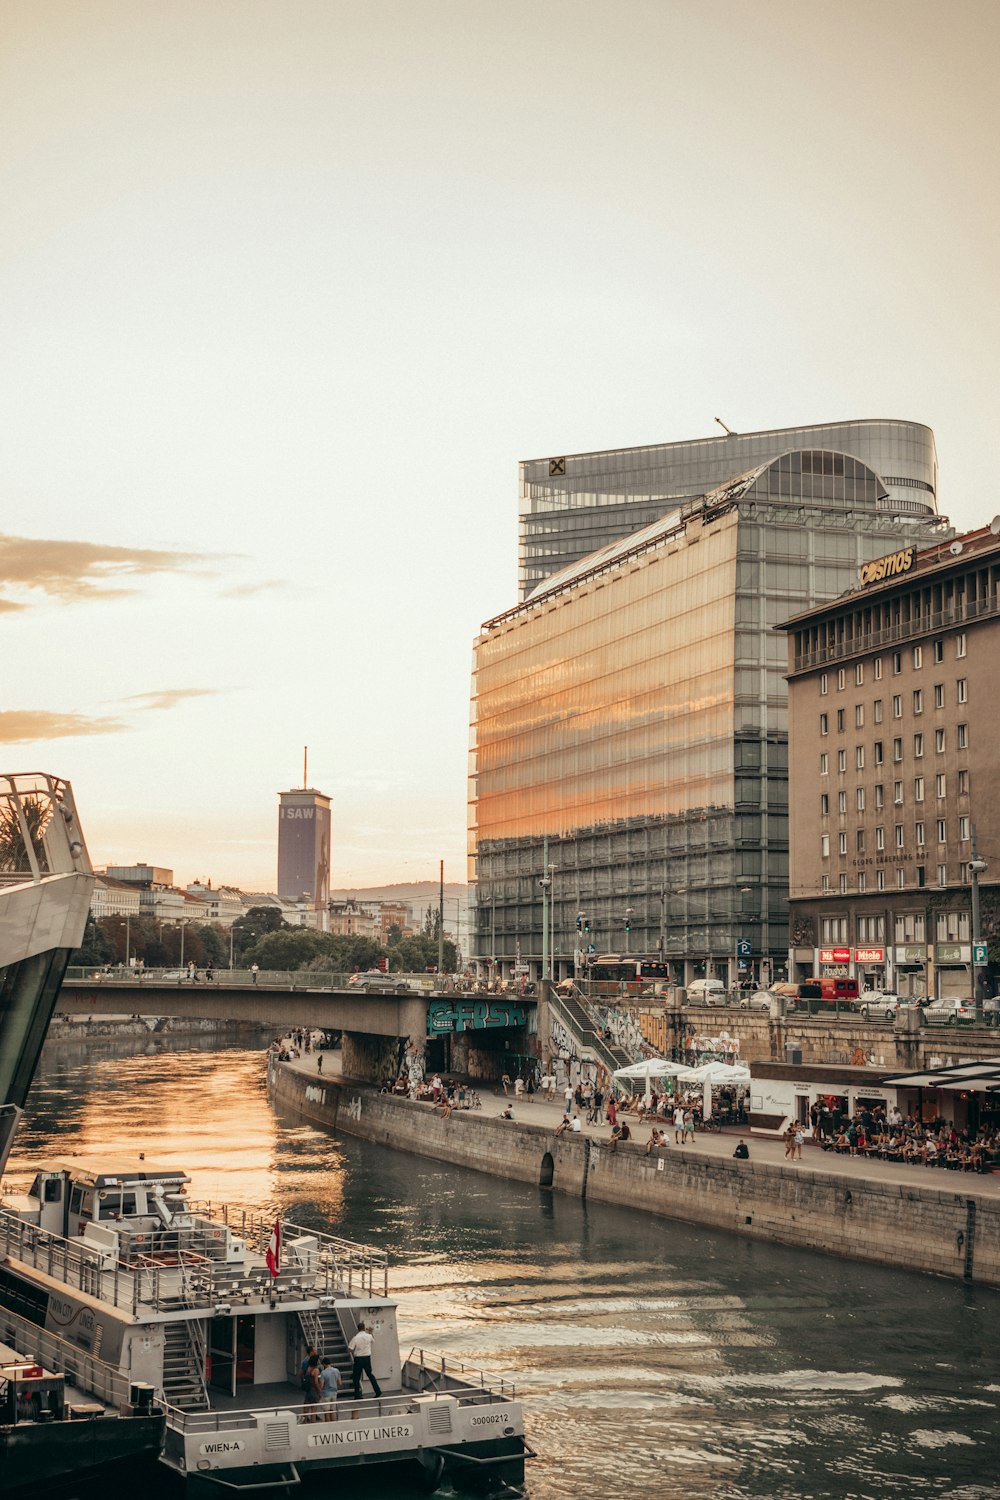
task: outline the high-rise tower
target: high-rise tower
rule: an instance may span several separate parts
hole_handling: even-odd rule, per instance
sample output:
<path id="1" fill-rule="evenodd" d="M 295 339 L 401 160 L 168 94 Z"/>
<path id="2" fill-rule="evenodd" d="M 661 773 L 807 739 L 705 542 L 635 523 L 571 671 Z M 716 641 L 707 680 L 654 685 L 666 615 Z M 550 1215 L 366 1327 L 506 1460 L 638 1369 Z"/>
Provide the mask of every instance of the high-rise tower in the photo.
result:
<path id="1" fill-rule="evenodd" d="M 312 905 L 325 910 L 329 899 L 331 843 L 331 799 L 307 784 L 307 761 L 304 765 L 303 787 L 279 793 L 278 863 L 278 894 L 284 899 L 295 901 L 305 898 Z"/>

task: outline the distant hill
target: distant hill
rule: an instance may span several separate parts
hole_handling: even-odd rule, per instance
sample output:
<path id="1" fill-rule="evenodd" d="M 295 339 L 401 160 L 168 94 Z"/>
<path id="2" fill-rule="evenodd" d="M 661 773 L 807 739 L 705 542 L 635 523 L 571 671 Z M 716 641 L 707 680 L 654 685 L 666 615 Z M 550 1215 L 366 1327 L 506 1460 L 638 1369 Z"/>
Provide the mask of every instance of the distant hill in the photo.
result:
<path id="1" fill-rule="evenodd" d="M 331 892 L 332 899 L 357 901 L 374 900 L 400 901 L 423 906 L 436 902 L 440 885 L 435 881 L 414 882 L 404 882 L 375 887 L 355 888 L 334 888 Z M 444 891 L 446 899 L 458 899 L 464 906 L 468 895 L 468 887 L 465 883 L 445 882 Z"/>

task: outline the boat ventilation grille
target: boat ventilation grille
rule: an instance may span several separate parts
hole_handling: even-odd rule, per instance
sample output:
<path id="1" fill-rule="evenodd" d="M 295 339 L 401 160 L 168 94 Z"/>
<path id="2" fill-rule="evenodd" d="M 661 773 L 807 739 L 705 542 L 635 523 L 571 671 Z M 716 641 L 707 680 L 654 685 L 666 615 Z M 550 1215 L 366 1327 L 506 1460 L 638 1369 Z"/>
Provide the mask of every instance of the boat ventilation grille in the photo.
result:
<path id="1" fill-rule="evenodd" d="M 431 1403 L 428 1409 L 428 1424 L 430 1432 L 451 1434 L 452 1430 L 452 1408 L 450 1403 Z"/>
<path id="2" fill-rule="evenodd" d="M 265 1449 L 271 1451 L 281 1448 L 290 1448 L 290 1431 L 288 1422 L 270 1422 L 265 1424 Z"/>

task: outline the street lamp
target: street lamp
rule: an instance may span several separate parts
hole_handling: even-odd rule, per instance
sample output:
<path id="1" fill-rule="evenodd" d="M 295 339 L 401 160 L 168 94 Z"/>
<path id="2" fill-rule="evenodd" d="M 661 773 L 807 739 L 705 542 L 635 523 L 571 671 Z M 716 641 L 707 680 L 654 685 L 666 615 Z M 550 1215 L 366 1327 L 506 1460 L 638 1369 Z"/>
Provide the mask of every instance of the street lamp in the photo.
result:
<path id="1" fill-rule="evenodd" d="M 634 908 L 626 907 L 624 917 L 625 946 L 626 954 L 630 954 L 631 918 L 634 912 Z"/>
<path id="2" fill-rule="evenodd" d="M 549 894 L 552 883 L 551 877 L 547 872 L 539 880 L 542 896 L 542 979 L 550 978 L 550 943 L 549 920 Z"/>
<path id="3" fill-rule="evenodd" d="M 968 863 L 971 887 L 972 917 L 972 974 L 973 1000 L 976 1024 L 981 1024 L 983 1020 L 983 999 L 982 988 L 978 982 L 976 959 L 976 951 L 981 942 L 979 878 L 988 868 L 987 862 L 979 857 L 976 850 L 976 835 L 973 827 L 972 832 L 972 857 Z"/>

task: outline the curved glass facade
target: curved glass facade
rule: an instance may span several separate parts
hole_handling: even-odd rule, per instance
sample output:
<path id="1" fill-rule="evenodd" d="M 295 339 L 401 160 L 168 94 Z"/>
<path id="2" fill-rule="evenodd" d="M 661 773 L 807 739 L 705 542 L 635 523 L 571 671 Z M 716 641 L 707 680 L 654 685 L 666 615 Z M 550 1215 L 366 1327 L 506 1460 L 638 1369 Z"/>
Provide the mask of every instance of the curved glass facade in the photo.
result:
<path id="1" fill-rule="evenodd" d="M 774 627 L 812 602 L 833 597 L 851 584 L 861 563 L 884 554 L 913 531 L 884 512 L 885 488 L 877 474 L 848 454 L 812 447 L 783 455 L 559 574 L 531 599 L 485 625 L 475 644 L 470 781 L 470 879 L 476 884 L 476 955 L 537 961 L 542 949 L 541 877 L 551 875 L 552 943 L 557 977 L 572 972 L 579 914 L 590 928 L 581 945 L 671 959 L 682 981 L 707 973 L 735 977 L 737 942 L 749 942 L 754 975 L 771 978 L 787 953 L 787 766 L 786 649 Z M 916 528 L 927 536 L 941 534 L 937 521 Z"/>
<path id="2" fill-rule="evenodd" d="M 656 520 L 669 506 L 702 496 L 738 475 L 792 451 L 826 450 L 855 458 L 877 474 L 885 492 L 879 508 L 901 519 L 927 517 L 936 513 L 937 463 L 933 431 L 920 423 L 874 419 L 816 425 L 526 461 L 520 465 L 521 505 L 519 536 L 520 597 L 526 598 L 552 574 L 601 547 Z"/>

